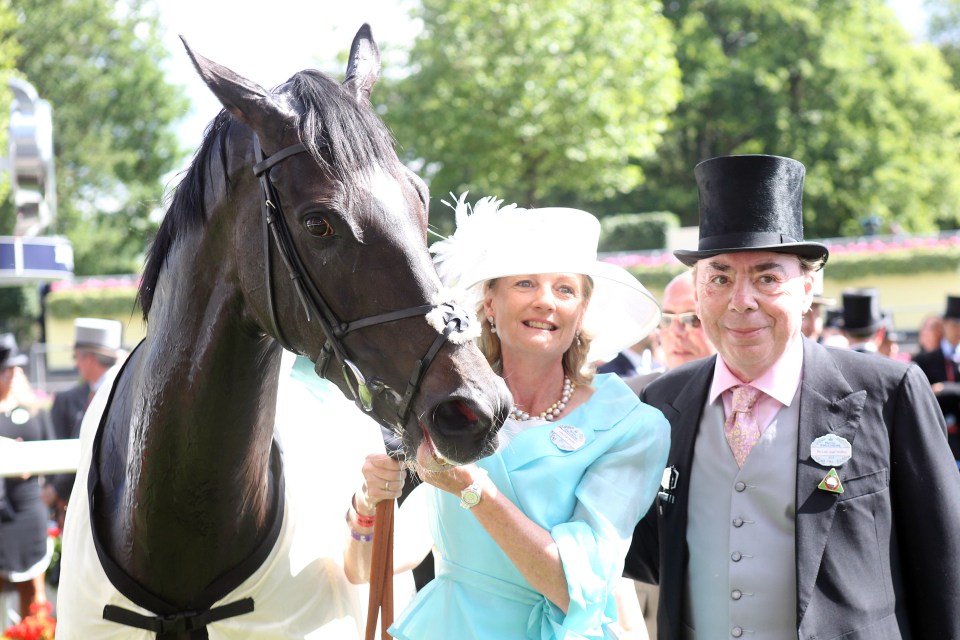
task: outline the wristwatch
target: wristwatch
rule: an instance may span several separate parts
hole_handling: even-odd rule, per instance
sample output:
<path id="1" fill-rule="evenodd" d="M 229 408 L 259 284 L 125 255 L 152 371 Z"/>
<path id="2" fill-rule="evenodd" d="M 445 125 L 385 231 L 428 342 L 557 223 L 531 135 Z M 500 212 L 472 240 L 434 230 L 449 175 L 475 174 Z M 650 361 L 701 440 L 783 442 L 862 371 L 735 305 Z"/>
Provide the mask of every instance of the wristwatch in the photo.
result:
<path id="1" fill-rule="evenodd" d="M 461 508 L 470 509 L 477 505 L 481 501 L 482 491 L 479 482 L 474 482 L 462 490 L 460 495 L 461 497 L 460 504 Z"/>

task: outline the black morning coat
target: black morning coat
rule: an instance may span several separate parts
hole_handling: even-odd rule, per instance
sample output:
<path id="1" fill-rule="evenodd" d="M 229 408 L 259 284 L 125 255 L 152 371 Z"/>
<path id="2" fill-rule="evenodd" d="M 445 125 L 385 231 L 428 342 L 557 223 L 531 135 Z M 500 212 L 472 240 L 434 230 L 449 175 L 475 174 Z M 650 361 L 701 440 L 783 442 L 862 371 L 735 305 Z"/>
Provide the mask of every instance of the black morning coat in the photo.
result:
<path id="1" fill-rule="evenodd" d="M 798 639 L 805 640 L 841 638 L 845 640 L 960 640 L 960 473 L 948 446 L 942 414 L 925 375 L 916 367 L 878 356 L 827 348 L 805 339 L 799 413 L 798 459 L 796 465 L 796 543 Z M 661 585 L 657 636 L 662 640 L 680 639 L 683 585 L 688 556 L 685 537 L 690 471 L 701 412 L 712 380 L 715 356 L 670 371 L 646 387 L 640 398 L 662 411 L 673 427 L 668 465 L 677 468 L 677 480 L 672 505 L 660 497 L 637 527 L 626 562 L 625 575 Z M 809 457 L 812 440 L 830 432 L 852 443 L 852 458 L 838 468 L 844 489 L 842 495 L 817 489 L 827 470 Z M 699 630 L 702 637 L 728 637 L 729 630 Z"/>

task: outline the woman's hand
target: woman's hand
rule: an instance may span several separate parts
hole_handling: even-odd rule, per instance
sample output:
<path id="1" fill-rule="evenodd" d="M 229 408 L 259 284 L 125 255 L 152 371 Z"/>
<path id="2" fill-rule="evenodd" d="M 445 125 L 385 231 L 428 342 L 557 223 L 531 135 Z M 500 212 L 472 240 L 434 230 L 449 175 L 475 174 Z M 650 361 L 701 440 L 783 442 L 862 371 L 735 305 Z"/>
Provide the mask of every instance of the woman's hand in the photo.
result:
<path id="1" fill-rule="evenodd" d="M 475 464 L 462 465 L 464 466 L 453 467 L 445 471 L 431 471 L 421 468 L 419 474 L 423 482 L 459 497 L 463 489 L 476 482 L 481 483 L 481 489 L 485 495 L 490 495 L 496 491 L 486 472 Z"/>
<path id="2" fill-rule="evenodd" d="M 364 484 L 362 490 L 357 494 L 355 507 L 361 515 L 369 516 L 374 514 L 378 503 L 384 500 L 399 498 L 402 492 L 405 475 L 399 461 L 385 454 L 367 454 L 362 469 Z"/>
<path id="3" fill-rule="evenodd" d="M 487 474 L 475 464 L 456 466 L 436 458 L 431 447 L 421 446 L 417 452 L 417 468 L 418 474 L 422 481 L 459 497 L 462 490 L 473 483 L 487 478 Z"/>

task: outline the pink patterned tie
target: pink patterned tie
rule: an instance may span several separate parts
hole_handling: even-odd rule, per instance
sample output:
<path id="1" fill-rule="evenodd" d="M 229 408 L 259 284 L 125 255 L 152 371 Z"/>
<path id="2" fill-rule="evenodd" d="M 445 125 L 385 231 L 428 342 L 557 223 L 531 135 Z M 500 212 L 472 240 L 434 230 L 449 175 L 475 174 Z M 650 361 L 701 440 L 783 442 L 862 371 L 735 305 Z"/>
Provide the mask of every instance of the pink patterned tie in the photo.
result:
<path id="1" fill-rule="evenodd" d="M 753 447 L 758 441 L 761 435 L 759 426 L 753 410 L 761 391 L 748 385 L 741 385 L 733 388 L 733 397 L 732 410 L 725 422 L 724 429 L 728 443 L 739 467 L 742 468 L 745 460 Z"/>

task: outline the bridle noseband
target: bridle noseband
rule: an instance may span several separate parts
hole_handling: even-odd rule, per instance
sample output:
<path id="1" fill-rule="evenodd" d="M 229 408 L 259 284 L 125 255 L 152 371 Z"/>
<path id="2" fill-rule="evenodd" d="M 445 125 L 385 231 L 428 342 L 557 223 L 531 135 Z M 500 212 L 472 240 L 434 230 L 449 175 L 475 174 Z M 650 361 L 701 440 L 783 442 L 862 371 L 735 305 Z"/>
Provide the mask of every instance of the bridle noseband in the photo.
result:
<path id="1" fill-rule="evenodd" d="M 286 338 L 278 320 L 272 284 L 271 237 L 293 284 L 308 322 L 316 318 L 327 339 L 316 361 L 316 372 L 325 378 L 332 355 L 340 363 L 342 375 L 358 406 L 388 428 L 402 430 L 410 416 L 412 405 L 424 376 L 440 349 L 452 333 L 466 331 L 470 317 L 453 304 L 432 305 L 428 304 L 383 313 L 350 322 L 341 322 L 309 276 L 293 241 L 290 230 L 282 210 L 278 193 L 269 179 L 269 172 L 272 167 L 294 155 L 308 151 L 302 142 L 287 147 L 268 157 L 264 156 L 258 137 L 255 133 L 253 139 L 256 163 L 253 167 L 254 175 L 259 179 L 263 197 L 262 203 L 266 293 L 274 335 L 284 348 L 295 353 L 301 353 Z M 442 309 L 444 327 L 422 359 L 416 363 L 400 402 L 395 422 L 385 418 L 373 410 L 373 394 L 390 391 L 385 385 L 369 383 L 359 368 L 349 357 L 343 339 L 351 332 L 377 325 L 413 317 L 423 316 L 438 308 Z"/>

